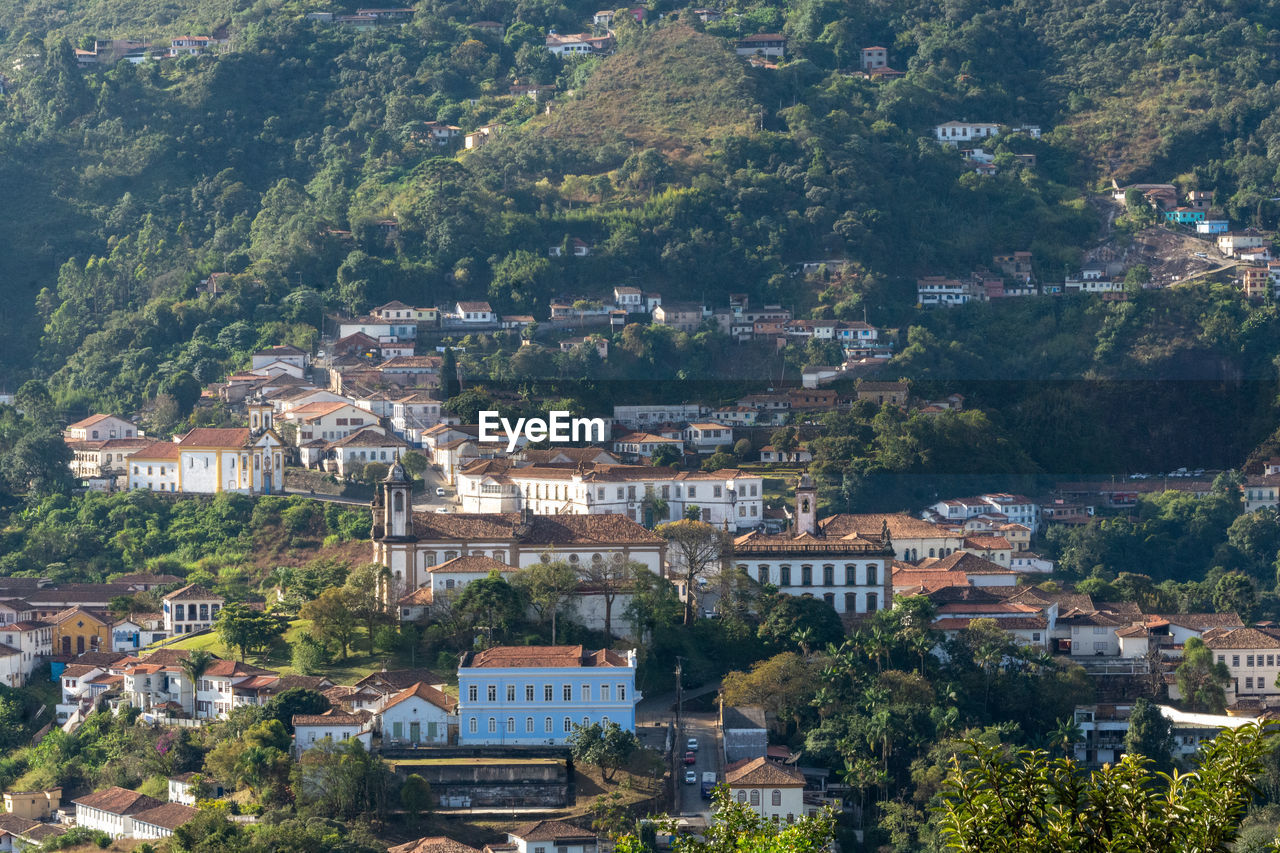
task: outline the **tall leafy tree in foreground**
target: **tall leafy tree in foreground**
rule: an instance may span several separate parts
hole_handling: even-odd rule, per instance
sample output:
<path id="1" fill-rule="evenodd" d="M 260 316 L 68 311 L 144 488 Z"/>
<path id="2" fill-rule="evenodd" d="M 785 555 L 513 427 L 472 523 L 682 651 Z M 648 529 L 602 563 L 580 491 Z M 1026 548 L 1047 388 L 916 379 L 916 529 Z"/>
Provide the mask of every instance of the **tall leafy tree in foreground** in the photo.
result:
<path id="1" fill-rule="evenodd" d="M 1152 773 L 1149 760 L 1130 754 L 1117 763 L 1085 775 L 1070 759 L 1049 759 L 1043 751 L 1024 750 L 1011 757 L 1002 747 L 969 740 L 972 765 L 962 771 L 957 761 L 942 806 L 941 831 L 948 850 L 994 853 L 1096 853 L 1120 851 L 1227 851 L 1237 836 L 1240 822 L 1255 792 L 1254 780 L 1260 775 L 1275 745 L 1273 732 L 1252 724 L 1224 732 L 1203 748 L 1197 772 L 1170 776 Z"/>
<path id="2" fill-rule="evenodd" d="M 1192 637 L 1187 640 L 1184 646 L 1183 662 L 1179 665 L 1175 673 L 1177 685 L 1184 700 L 1195 710 L 1222 714 L 1226 706 L 1225 689 L 1231 677 L 1225 663 L 1215 663 L 1213 653 L 1200 638 Z"/>

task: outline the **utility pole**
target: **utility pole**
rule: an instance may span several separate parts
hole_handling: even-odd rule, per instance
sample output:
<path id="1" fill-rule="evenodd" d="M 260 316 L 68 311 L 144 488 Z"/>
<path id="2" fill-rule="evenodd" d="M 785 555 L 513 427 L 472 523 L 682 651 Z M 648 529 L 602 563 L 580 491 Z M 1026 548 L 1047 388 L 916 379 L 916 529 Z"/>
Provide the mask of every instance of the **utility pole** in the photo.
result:
<path id="1" fill-rule="evenodd" d="M 672 797 L 671 804 L 673 812 L 682 812 L 679 774 L 680 762 L 680 743 L 682 719 L 682 670 L 683 658 L 677 655 L 675 672 L 676 680 L 676 713 L 674 730 L 672 734 L 671 751 L 671 763 L 670 772 Z"/>
<path id="2" fill-rule="evenodd" d="M 682 668 L 683 658 L 677 655 L 676 659 L 677 663 L 675 672 L 676 680 L 676 730 L 677 742 L 673 749 L 678 749 L 678 739 L 681 733 L 682 727 Z"/>

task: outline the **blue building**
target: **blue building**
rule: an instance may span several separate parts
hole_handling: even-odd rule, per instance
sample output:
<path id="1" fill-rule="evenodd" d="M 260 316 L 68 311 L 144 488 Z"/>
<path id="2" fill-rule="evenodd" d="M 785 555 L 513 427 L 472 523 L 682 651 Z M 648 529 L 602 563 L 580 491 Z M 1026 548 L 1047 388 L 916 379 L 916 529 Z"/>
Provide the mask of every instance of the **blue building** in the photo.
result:
<path id="1" fill-rule="evenodd" d="M 641 696 L 635 688 L 636 651 L 620 653 L 605 649 L 589 652 L 580 646 L 497 647 L 465 655 L 459 665 L 459 742 L 463 745 L 530 745 L 563 744 L 577 725 L 616 723 L 625 730 L 635 732 L 635 707 Z"/>
<path id="2" fill-rule="evenodd" d="M 1207 219 L 1196 223 L 1196 232 L 1200 234 L 1214 234 L 1227 233 L 1230 229 L 1230 224 L 1228 220 L 1224 219 Z"/>
<path id="3" fill-rule="evenodd" d="M 1180 207 L 1172 210 L 1168 210 L 1164 211 L 1164 216 L 1167 222 L 1182 224 L 1193 224 L 1204 221 L 1206 217 L 1205 211 L 1201 210 L 1184 207 Z"/>

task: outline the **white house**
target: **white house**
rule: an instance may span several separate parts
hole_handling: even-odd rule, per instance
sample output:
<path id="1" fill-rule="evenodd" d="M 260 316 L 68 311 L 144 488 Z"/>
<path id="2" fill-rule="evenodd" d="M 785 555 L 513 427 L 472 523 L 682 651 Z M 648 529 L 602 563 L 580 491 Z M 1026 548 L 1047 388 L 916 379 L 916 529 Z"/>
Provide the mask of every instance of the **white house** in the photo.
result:
<path id="1" fill-rule="evenodd" d="M 411 448 L 408 443 L 393 434 L 389 434 L 380 427 L 370 426 L 327 444 L 325 448 L 325 465 L 344 477 L 352 470 L 353 465 L 363 465 L 373 461 L 389 464 Z"/>
<path id="2" fill-rule="evenodd" d="M 294 424 L 296 428 L 295 441 L 299 446 L 315 439 L 322 439 L 326 441 L 336 441 L 372 425 L 376 425 L 378 420 L 372 413 L 350 402 L 340 401 L 310 402 L 285 412 L 281 417 L 285 422 Z"/>
<path id="3" fill-rule="evenodd" d="M 689 447 L 696 452 L 704 454 L 711 454 L 727 447 L 732 447 L 734 440 L 733 430 L 731 426 L 717 422 L 692 422 L 684 430 L 684 440 Z"/>
<path id="4" fill-rule="evenodd" d="M 701 520 L 717 526 L 728 524 L 735 529 L 753 528 L 763 520 L 763 481 L 760 475 L 729 469 L 707 472 L 637 465 L 583 464 L 575 468 L 544 466 L 514 468 L 477 462 L 458 471 L 458 496 L 464 512 L 513 512 L 527 510 L 539 515 L 593 515 L 609 513 L 623 515 L 639 523 L 657 523 L 682 518 L 689 509 L 697 507 Z M 658 511 L 662 502 L 667 503 L 665 516 Z M 722 432 L 729 432 L 723 425 L 714 425 Z"/>
<path id="5" fill-rule="evenodd" d="M 68 441 L 103 441 L 114 439 L 135 438 L 141 435 L 136 425 L 126 419 L 106 414 L 96 414 L 69 425 L 64 432 L 64 438 Z"/>
<path id="6" fill-rule="evenodd" d="M 185 804 L 170 802 L 132 815 L 133 830 L 132 839 L 160 839 L 172 836 L 175 830 L 196 817 L 199 813 L 198 809 Z"/>
<path id="7" fill-rule="evenodd" d="M 225 603 L 225 599 L 196 584 L 190 584 L 165 595 L 162 600 L 162 610 L 164 618 L 164 630 L 169 635 L 191 633 L 211 627 L 219 611 Z"/>
<path id="8" fill-rule="evenodd" d="M 1228 688 L 1228 697 L 1245 697 L 1274 696 L 1280 694 L 1276 681 L 1280 673 L 1280 633 L 1270 629 L 1246 627 L 1216 627 L 1205 631 L 1202 637 L 1205 644 L 1214 654 L 1215 661 L 1226 665 L 1232 680 Z"/>
<path id="9" fill-rule="evenodd" d="M 465 655 L 458 666 L 460 743 L 466 745 L 563 744 L 576 726 L 616 723 L 630 733 L 635 731 L 635 706 L 641 697 L 635 688 L 636 656 L 634 649 L 624 655 L 605 648 L 591 653 L 579 646 L 496 647 Z"/>
<path id="10" fill-rule="evenodd" d="M 613 420 L 631 429 L 649 429 L 662 424 L 681 424 L 696 420 L 706 415 L 709 411 L 708 407 L 698 404 L 667 404 L 665 405 L 618 405 L 613 408 Z"/>
<path id="11" fill-rule="evenodd" d="M 301 377 L 301 371 L 305 371 L 309 364 L 309 356 L 307 352 L 297 347 L 290 345 L 278 345 L 252 354 L 250 370 L 256 371 L 276 363 L 288 364 L 300 371 L 297 375 Z"/>
<path id="12" fill-rule="evenodd" d="M 950 121 L 935 127 L 935 137 L 938 141 L 954 145 L 997 136 L 999 132 L 999 125 L 995 123 Z"/>
<path id="13" fill-rule="evenodd" d="M 327 740 L 336 744 L 353 739 L 357 740 L 368 750 L 372 743 L 371 715 L 364 712 L 353 714 L 342 712 L 330 711 L 320 715 L 294 715 L 292 719 L 295 730 L 295 748 L 297 756 Z"/>
<path id="14" fill-rule="evenodd" d="M 627 286 L 615 286 L 613 292 L 616 307 L 625 310 L 630 313 L 642 313 L 644 309 L 643 291 L 639 288 Z"/>
<path id="15" fill-rule="evenodd" d="M 76 825 L 105 833 L 113 838 L 134 838 L 134 816 L 163 805 L 161 801 L 134 791 L 114 786 L 74 800 L 76 820 Z"/>
<path id="16" fill-rule="evenodd" d="M 386 702 L 378 715 L 384 746 L 417 746 L 425 744 L 449 744 L 451 726 L 457 726 L 457 701 L 428 684 L 420 682 L 400 692 Z"/>
<path id="17" fill-rule="evenodd" d="M 519 826 L 508 832 L 507 844 L 515 848 L 516 853 L 595 853 L 598 849 L 598 840 L 594 831 L 566 821 L 556 820 L 541 820 Z"/>
<path id="18" fill-rule="evenodd" d="M 136 453 L 129 460 L 129 488 L 149 488 L 153 490 L 208 494 L 230 491 L 254 494 L 270 494 L 283 489 L 283 444 L 271 428 L 271 406 L 250 406 L 251 425 L 256 421 L 260 426 L 247 428 L 197 428 L 190 431 L 172 448 L 156 445 Z"/>
<path id="19" fill-rule="evenodd" d="M 757 757 L 734 764 L 725 772 L 725 782 L 732 797 L 740 803 L 746 804 L 766 819 L 778 824 L 790 824 L 806 814 L 803 793 L 805 782 L 804 776 L 797 770 L 772 761 L 765 757 Z"/>
<path id="20" fill-rule="evenodd" d="M 468 324 L 489 324 L 497 322 L 497 318 L 489 303 L 481 301 L 461 301 L 456 303 L 454 316 L 458 322 Z"/>

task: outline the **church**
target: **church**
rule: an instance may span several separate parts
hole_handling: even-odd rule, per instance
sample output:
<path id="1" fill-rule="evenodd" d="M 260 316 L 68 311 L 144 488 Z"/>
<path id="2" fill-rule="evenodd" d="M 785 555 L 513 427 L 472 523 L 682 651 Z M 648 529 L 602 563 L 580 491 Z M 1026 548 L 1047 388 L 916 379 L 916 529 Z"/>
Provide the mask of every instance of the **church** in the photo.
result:
<path id="1" fill-rule="evenodd" d="M 373 560 L 388 569 L 388 601 L 395 601 L 418 590 L 432 587 L 433 571 L 460 557 L 485 557 L 519 570 L 537 562 L 564 561 L 584 571 L 591 565 L 635 561 L 661 577 L 666 554 L 666 542 L 656 534 L 623 515 L 609 513 L 592 515 L 538 515 L 528 512 L 452 514 L 412 511 L 411 480 L 398 459 L 391 467 L 373 503 Z"/>

